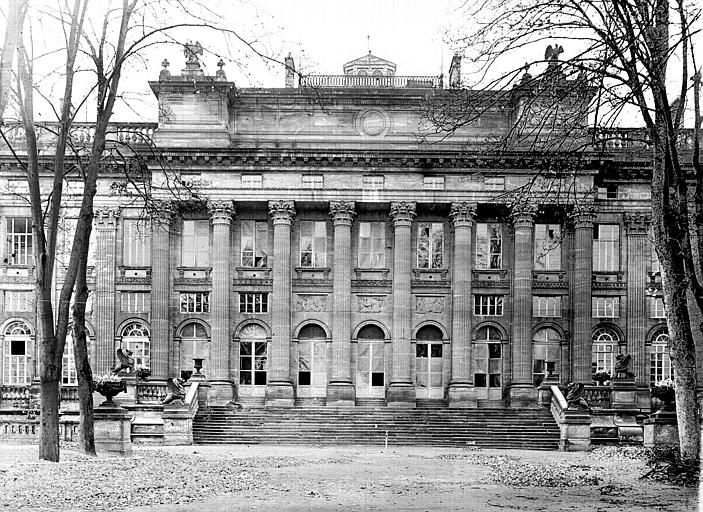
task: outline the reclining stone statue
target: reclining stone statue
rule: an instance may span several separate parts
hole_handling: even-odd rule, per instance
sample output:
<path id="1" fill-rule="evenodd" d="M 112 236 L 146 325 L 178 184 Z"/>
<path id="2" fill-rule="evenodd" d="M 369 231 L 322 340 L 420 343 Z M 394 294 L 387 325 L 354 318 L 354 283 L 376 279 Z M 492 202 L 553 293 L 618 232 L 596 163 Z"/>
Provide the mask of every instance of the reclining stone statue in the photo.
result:
<path id="1" fill-rule="evenodd" d="M 171 403 L 175 401 L 175 400 L 179 400 L 183 403 L 185 403 L 186 389 L 184 385 L 186 382 L 186 380 L 181 378 L 175 378 L 171 377 L 167 379 L 167 387 L 169 391 L 166 396 L 161 402 L 162 405 L 166 405 Z"/>
<path id="2" fill-rule="evenodd" d="M 591 406 L 589 402 L 584 396 L 585 388 L 583 383 L 573 383 L 573 382 L 566 385 L 566 391 L 567 391 L 565 399 L 570 409 L 573 404 L 577 409 L 582 407 L 586 409 L 590 412 L 591 410 Z"/>
<path id="3" fill-rule="evenodd" d="M 117 348 L 117 356 L 119 361 L 117 362 L 111 372 L 118 375 L 122 370 L 127 370 L 131 373 L 134 369 L 134 363 L 133 352 L 128 349 Z"/>

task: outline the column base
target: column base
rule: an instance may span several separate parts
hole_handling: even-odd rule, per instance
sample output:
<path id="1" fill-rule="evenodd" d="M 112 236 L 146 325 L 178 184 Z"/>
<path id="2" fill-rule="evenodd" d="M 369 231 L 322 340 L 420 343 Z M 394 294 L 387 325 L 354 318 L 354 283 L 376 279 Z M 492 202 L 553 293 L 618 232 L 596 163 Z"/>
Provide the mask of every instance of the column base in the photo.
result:
<path id="1" fill-rule="evenodd" d="M 234 389 L 232 383 L 226 380 L 210 380 L 210 387 L 208 395 L 208 401 L 210 405 L 224 405 L 230 402 L 234 399 Z"/>
<path id="2" fill-rule="evenodd" d="M 414 387 L 409 383 L 391 383 L 388 388 L 386 394 L 387 407 L 412 408 L 416 407 L 416 392 Z"/>
<path id="3" fill-rule="evenodd" d="M 450 384 L 447 390 L 447 402 L 449 408 L 477 408 L 477 400 L 475 396 L 474 389 L 469 383 L 456 383 L 454 384 Z"/>
<path id="4" fill-rule="evenodd" d="M 280 381 L 282 382 L 269 382 L 266 388 L 265 395 L 265 406 L 282 407 L 292 407 L 294 404 L 294 392 L 292 383 L 290 382 Z"/>
<path id="5" fill-rule="evenodd" d="M 530 383 L 517 383 L 511 385 L 509 388 L 509 405 L 514 408 L 523 407 L 532 407 L 538 405 L 538 390 Z"/>
<path id="6" fill-rule="evenodd" d="M 115 455 L 128 456 L 132 456 L 131 429 L 131 418 L 132 414 L 127 410 L 112 401 L 106 401 L 94 409 L 94 428 L 95 446 L 98 453 L 106 453 Z"/>
<path id="7" fill-rule="evenodd" d="M 355 406 L 355 390 L 354 385 L 350 382 L 330 382 L 327 387 L 326 406 Z"/>
<path id="8" fill-rule="evenodd" d="M 631 410 L 637 408 L 637 388 L 633 377 L 616 377 L 612 379 L 611 406 L 612 409 L 622 409 Z"/>

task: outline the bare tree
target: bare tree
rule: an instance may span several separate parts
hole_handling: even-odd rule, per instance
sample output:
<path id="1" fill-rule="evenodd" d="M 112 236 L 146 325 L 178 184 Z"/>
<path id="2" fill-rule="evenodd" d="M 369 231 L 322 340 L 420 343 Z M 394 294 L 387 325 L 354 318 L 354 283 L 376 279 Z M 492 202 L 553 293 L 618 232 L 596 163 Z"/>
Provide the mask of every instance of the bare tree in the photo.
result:
<path id="1" fill-rule="evenodd" d="M 693 50 L 694 39 L 701 27 L 700 7 L 682 0 L 485 0 L 477 4 L 466 2 L 460 12 L 467 23 L 449 38 L 470 57 L 473 81 L 470 88 L 490 89 L 480 101 L 475 101 L 480 92 L 449 91 L 453 104 L 439 97 L 428 116 L 437 133 L 454 133 L 484 118 L 496 104 L 509 101 L 523 88 L 549 94 L 545 103 L 543 94 L 516 95 L 529 101 L 512 111 L 517 114 L 506 133 L 496 133 L 501 149 L 542 151 L 545 157 L 569 153 L 583 155 L 600 149 L 604 141 L 596 128 L 610 126 L 627 115 L 637 114 L 644 127 L 639 143 L 643 151 L 652 151 L 651 193 L 655 248 L 661 264 L 672 364 L 674 368 L 681 457 L 691 459 L 699 458 L 699 413 L 696 398 L 696 349 L 693 336 L 702 326 L 691 326 L 689 305 L 703 313 L 703 287 L 700 281 L 703 259 L 703 177 L 699 156 L 700 105 L 696 94 L 693 151 L 683 150 L 680 144 L 686 101 L 689 95 L 691 75 L 698 77 Z M 589 138 L 581 122 L 559 114 L 565 102 L 581 85 L 590 89 L 583 97 L 596 127 Z M 534 58 L 536 45 L 553 44 L 556 37 L 572 46 L 569 56 L 561 60 L 561 45 L 549 46 L 544 58 Z M 570 78 L 571 85 L 560 92 L 559 88 L 543 89 L 557 73 Z M 531 67 L 543 68 L 547 69 L 534 78 L 528 71 Z"/>

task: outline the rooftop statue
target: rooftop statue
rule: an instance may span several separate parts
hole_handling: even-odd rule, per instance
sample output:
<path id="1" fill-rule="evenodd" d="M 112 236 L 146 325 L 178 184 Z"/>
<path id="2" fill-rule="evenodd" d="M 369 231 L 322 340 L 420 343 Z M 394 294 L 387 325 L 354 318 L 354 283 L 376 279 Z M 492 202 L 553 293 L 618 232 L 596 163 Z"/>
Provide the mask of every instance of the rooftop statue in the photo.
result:
<path id="1" fill-rule="evenodd" d="M 204 51 L 198 40 L 194 44 L 190 41 L 184 45 L 184 54 L 186 58 L 186 64 L 190 64 L 199 65 L 199 60 L 198 55 L 203 55 Z"/>

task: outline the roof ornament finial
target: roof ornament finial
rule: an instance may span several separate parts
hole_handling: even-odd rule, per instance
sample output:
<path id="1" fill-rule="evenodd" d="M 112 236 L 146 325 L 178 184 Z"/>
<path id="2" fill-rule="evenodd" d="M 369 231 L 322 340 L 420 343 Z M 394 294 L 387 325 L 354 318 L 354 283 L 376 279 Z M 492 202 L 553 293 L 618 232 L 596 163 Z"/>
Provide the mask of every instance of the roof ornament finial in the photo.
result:
<path id="1" fill-rule="evenodd" d="M 367 50 L 369 55 L 371 54 L 370 45 L 370 35 L 367 35 Z"/>

